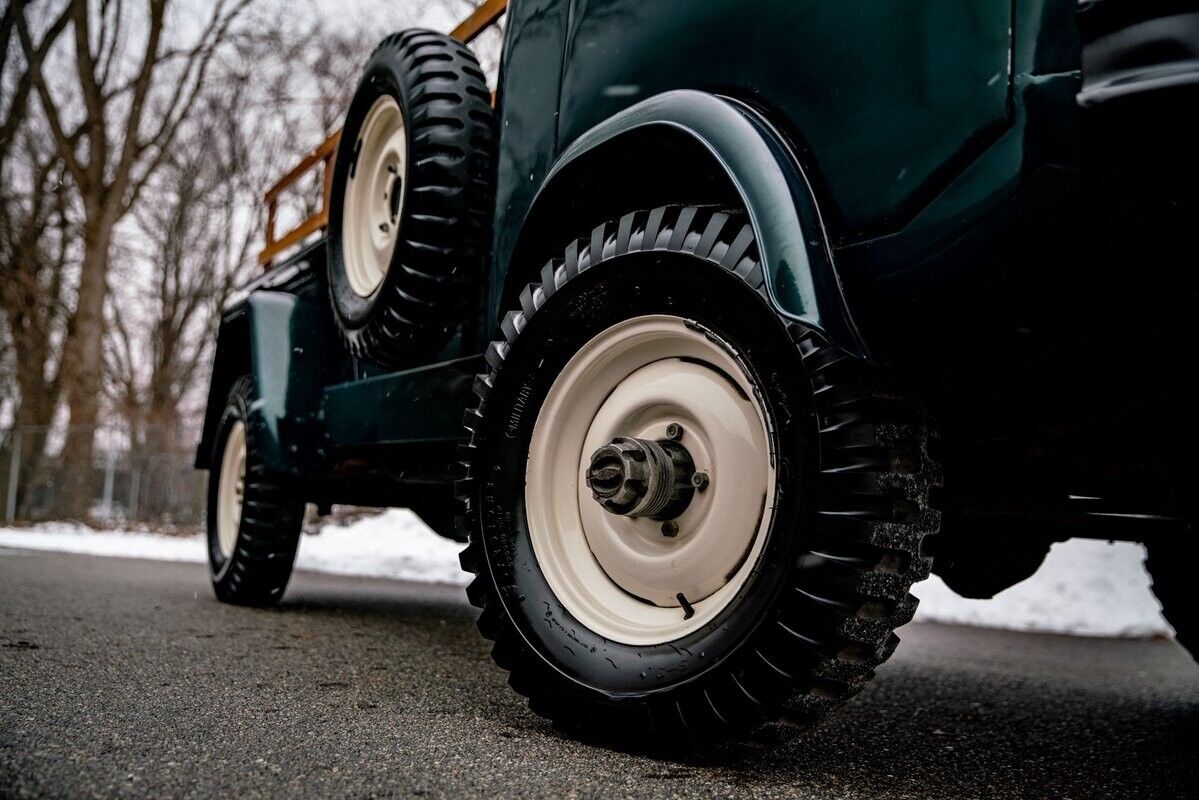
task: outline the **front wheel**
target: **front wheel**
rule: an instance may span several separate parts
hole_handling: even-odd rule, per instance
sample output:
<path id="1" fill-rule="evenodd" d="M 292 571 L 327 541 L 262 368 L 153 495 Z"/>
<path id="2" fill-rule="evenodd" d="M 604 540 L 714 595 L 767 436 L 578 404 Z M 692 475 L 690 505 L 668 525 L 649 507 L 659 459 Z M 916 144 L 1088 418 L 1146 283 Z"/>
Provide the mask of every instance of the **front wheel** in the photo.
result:
<path id="1" fill-rule="evenodd" d="M 480 405 L 469 413 L 468 477 L 462 482 L 470 540 L 462 565 L 476 574 L 468 595 L 482 610 L 478 627 L 495 642 L 493 656 L 534 710 L 573 730 L 605 736 L 654 736 L 654 745 L 713 741 L 751 729 L 791 708 L 811 717 L 856 693 L 898 643 L 893 630 L 910 619 L 916 603 L 907 590 L 930 570 L 920 544 L 939 522 L 928 506 L 928 488 L 937 480 L 918 414 L 880 392 L 870 369 L 830 347 L 816 332 L 780 319 L 766 300 L 752 229 L 741 215 L 703 208 L 658 208 L 603 225 L 551 263 L 502 324 L 504 338 L 487 351 L 491 370 L 475 383 Z"/>

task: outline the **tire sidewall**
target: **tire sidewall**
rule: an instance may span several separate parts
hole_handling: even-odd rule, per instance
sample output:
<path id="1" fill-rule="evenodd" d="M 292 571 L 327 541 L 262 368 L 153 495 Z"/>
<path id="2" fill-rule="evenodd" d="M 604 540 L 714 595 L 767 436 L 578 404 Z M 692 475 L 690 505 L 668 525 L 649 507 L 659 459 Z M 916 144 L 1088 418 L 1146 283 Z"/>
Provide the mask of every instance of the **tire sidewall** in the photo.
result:
<path id="1" fill-rule="evenodd" d="M 596 265 L 565 284 L 531 316 L 497 372 L 476 442 L 479 452 L 478 527 L 492 580 L 504 609 L 529 648 L 575 690 L 612 702 L 670 691 L 699 680 L 738 656 L 760 626 L 770 623 L 804 551 L 803 533 L 811 524 L 817 458 L 810 386 L 799 356 L 781 320 L 760 295 L 731 273 L 703 259 L 672 253 L 628 253 Z M 649 314 L 670 314 L 695 321 L 717 334 L 739 354 L 769 416 L 776 471 L 775 512 L 760 555 L 742 589 L 709 624 L 672 642 L 655 645 L 629 645 L 612 642 L 588 630 L 558 602 L 539 567 L 528 531 L 524 505 L 524 477 L 531 432 L 547 393 L 566 362 L 594 335 L 623 320 Z"/>
<path id="2" fill-rule="evenodd" d="M 364 297 L 355 292 L 345 271 L 345 254 L 342 244 L 346 221 L 343 216 L 346 189 L 350 171 L 355 161 L 355 150 L 361 127 L 374 104 L 381 96 L 390 96 L 396 100 L 406 123 L 411 119 L 404 74 L 391 49 L 382 47 L 370 57 L 347 112 L 335 160 L 330 191 L 328 231 L 328 282 L 333 307 L 344 326 L 355 329 L 366 325 L 378 300 L 390 287 L 402 256 L 404 218 L 400 218 L 396 244 L 386 274 L 371 295 Z M 409 173 L 403 177 L 401 208 L 409 209 L 410 169 L 406 166 Z M 413 151 L 412 124 L 406 124 L 405 130 L 410 165 Z"/>

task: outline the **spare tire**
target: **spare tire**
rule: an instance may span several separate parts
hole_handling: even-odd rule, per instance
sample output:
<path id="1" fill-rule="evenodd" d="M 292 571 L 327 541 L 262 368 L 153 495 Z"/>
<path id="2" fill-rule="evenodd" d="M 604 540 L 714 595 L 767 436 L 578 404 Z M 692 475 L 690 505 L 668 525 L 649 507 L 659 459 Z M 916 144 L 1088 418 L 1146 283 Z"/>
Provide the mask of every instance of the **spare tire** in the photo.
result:
<path id="1" fill-rule="evenodd" d="M 353 356 L 387 366 L 403 366 L 442 348 L 476 298 L 488 237 L 493 190 L 494 117 L 483 73 L 469 48 L 448 36 L 426 30 L 411 30 L 387 36 L 371 55 L 347 113 L 333 170 L 328 222 L 328 286 L 338 324 Z"/>

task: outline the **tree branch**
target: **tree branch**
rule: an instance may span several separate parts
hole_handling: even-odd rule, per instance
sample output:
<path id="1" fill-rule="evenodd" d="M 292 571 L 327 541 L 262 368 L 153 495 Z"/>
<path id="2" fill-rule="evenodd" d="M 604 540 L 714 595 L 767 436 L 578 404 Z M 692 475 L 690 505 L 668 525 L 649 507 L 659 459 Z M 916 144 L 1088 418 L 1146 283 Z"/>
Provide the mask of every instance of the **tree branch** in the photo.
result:
<path id="1" fill-rule="evenodd" d="M 23 11 L 25 3 L 19 0 L 21 8 L 16 17 L 16 26 L 18 35 L 27 64 L 27 69 L 32 83 L 38 94 L 53 137 L 60 154 L 72 173 L 74 179 L 81 189 L 89 185 L 87 173 L 62 125 L 61 116 L 46 83 L 42 70 L 42 63 L 45 55 L 53 41 L 48 33 L 39 46 L 34 47 Z M 68 7 L 50 30 L 57 30 L 55 37 L 64 29 L 72 9 Z"/>

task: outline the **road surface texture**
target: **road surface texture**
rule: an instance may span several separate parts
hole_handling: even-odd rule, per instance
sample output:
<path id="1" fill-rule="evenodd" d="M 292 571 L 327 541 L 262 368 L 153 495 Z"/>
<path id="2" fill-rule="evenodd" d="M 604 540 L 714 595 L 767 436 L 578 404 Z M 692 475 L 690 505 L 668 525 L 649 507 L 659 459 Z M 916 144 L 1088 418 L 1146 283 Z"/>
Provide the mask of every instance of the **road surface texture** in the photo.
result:
<path id="1" fill-rule="evenodd" d="M 253 610 L 220 605 L 212 598 L 204 569 L 196 565 L 0 550 L 0 797 L 410 797 L 414 796 L 944 798 L 1063 798 L 1199 797 L 1199 668 L 1171 641 L 1119 641 L 1011 633 L 936 625 L 909 625 L 897 654 L 859 698 L 817 728 L 770 727 L 750 741 L 697 757 L 657 757 L 596 747 L 565 738 L 526 709 L 491 662 L 459 589 L 299 573 L 278 610 Z"/>

